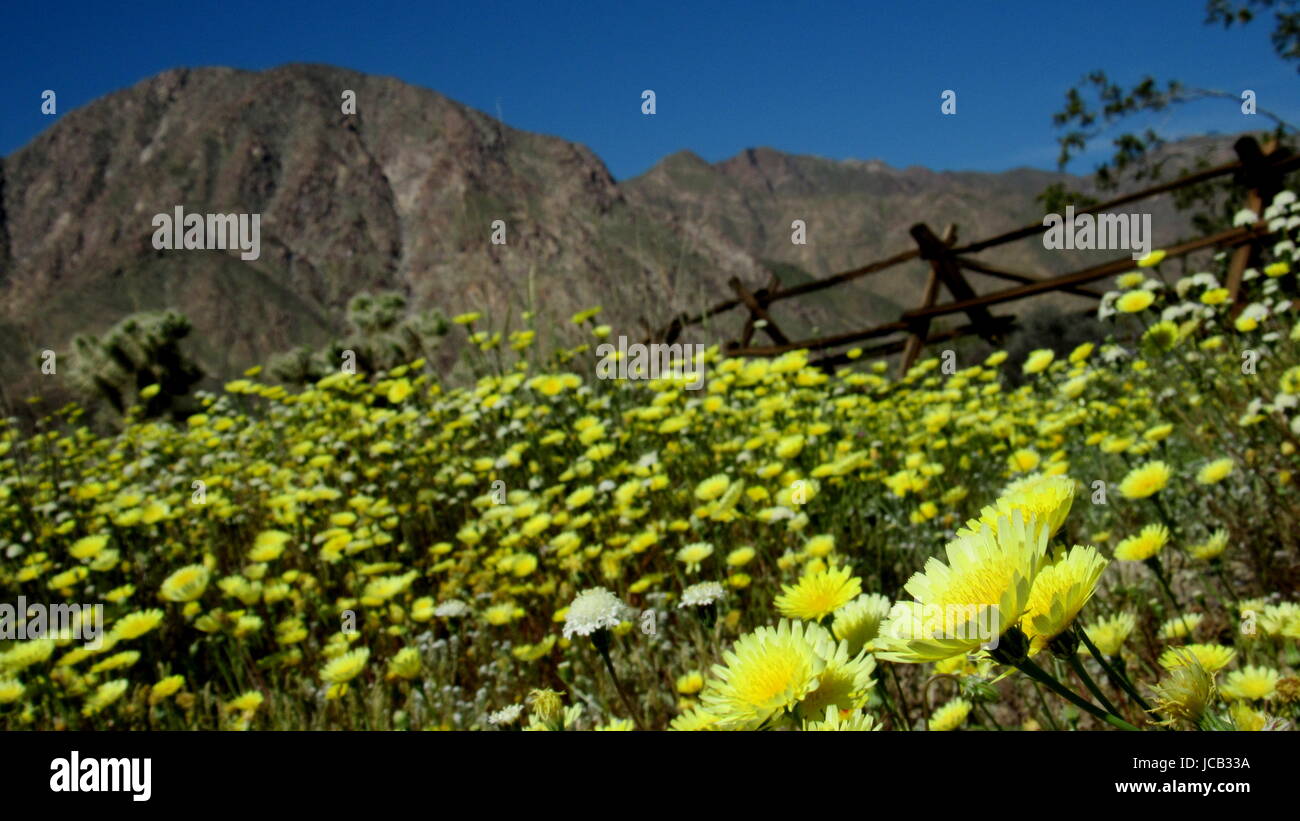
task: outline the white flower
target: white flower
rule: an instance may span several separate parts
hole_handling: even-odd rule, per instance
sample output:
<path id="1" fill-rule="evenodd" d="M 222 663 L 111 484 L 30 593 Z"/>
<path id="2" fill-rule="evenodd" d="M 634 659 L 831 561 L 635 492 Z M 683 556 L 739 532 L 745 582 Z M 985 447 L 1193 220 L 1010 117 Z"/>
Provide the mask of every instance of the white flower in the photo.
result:
<path id="1" fill-rule="evenodd" d="M 1162 312 L 1161 319 L 1167 321 L 1172 321 L 1180 319 L 1183 315 L 1197 310 L 1197 305 L 1190 303 L 1185 302 L 1165 308 Z"/>
<path id="2" fill-rule="evenodd" d="M 523 705 L 515 704 L 504 708 L 488 715 L 487 722 L 491 725 L 506 725 L 514 723 L 520 716 L 523 710 Z"/>
<path id="3" fill-rule="evenodd" d="M 719 582 L 700 582 L 685 589 L 682 594 L 682 599 L 678 606 L 679 608 L 706 606 L 712 604 L 725 596 L 725 590 Z"/>
<path id="4" fill-rule="evenodd" d="M 1110 344 L 1103 346 L 1101 352 L 1103 359 L 1108 363 L 1113 363 L 1128 356 L 1128 352 L 1119 345 Z"/>
<path id="5" fill-rule="evenodd" d="M 1177 293 L 1180 298 L 1186 298 L 1187 293 L 1194 287 L 1202 287 L 1206 289 L 1213 289 L 1219 287 L 1219 282 L 1217 278 L 1214 274 L 1207 272 L 1201 272 L 1190 276 L 1182 278 L 1176 283 L 1175 288 Z"/>
<path id="6" fill-rule="evenodd" d="M 1260 303 L 1251 303 L 1241 312 L 1240 317 L 1253 319 L 1257 321 L 1262 321 L 1269 316 L 1269 311 L 1267 307 Z"/>
<path id="7" fill-rule="evenodd" d="M 1239 227 L 1247 225 L 1251 225 L 1259 221 L 1258 215 L 1252 209 L 1242 209 L 1234 215 L 1233 222 L 1234 227 Z"/>
<path id="8" fill-rule="evenodd" d="M 1099 305 L 1097 316 L 1099 320 L 1105 320 L 1116 313 L 1114 306 L 1115 301 L 1121 294 L 1117 291 L 1108 291 L 1103 297 Z"/>
<path id="9" fill-rule="evenodd" d="M 1285 190 L 1280 192 L 1273 198 L 1273 205 L 1284 206 L 1297 202 L 1297 196 L 1294 191 Z"/>
<path id="10" fill-rule="evenodd" d="M 585 590 L 576 597 L 570 605 L 566 614 L 563 636 L 568 639 L 574 634 L 587 637 L 598 630 L 616 626 L 628 616 L 631 609 L 612 593 L 603 587 L 596 587 Z"/>
<path id="11" fill-rule="evenodd" d="M 1290 394 L 1279 393 L 1275 397 L 1272 407 L 1274 411 L 1282 411 L 1295 409 L 1300 403 L 1300 397 Z"/>
<path id="12" fill-rule="evenodd" d="M 434 612 L 434 616 L 442 618 L 457 618 L 462 617 L 470 613 L 470 607 L 459 599 L 450 599 L 438 605 Z"/>
<path id="13" fill-rule="evenodd" d="M 759 517 L 763 521 L 771 523 L 777 522 L 795 517 L 794 511 L 787 507 L 783 506 L 774 506 L 776 507 L 767 508 L 760 512 Z"/>

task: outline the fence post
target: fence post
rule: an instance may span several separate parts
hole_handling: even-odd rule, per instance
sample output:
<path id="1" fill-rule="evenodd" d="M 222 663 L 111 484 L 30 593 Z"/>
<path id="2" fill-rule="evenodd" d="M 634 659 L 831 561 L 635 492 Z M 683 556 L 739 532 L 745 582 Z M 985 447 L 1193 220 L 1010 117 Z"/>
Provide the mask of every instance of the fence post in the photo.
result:
<path id="1" fill-rule="evenodd" d="M 1246 206 L 1262 220 L 1264 210 L 1281 189 L 1282 177 L 1272 163 L 1277 146 L 1275 142 L 1270 142 L 1263 151 L 1254 138 L 1247 136 L 1236 141 L 1234 149 L 1243 166 L 1234 177 L 1235 184 L 1248 188 Z M 1245 270 L 1259 261 L 1259 240 L 1253 240 L 1236 248 L 1230 261 L 1227 285 L 1235 316 L 1242 308 L 1240 301 L 1241 285 Z"/>
<path id="2" fill-rule="evenodd" d="M 949 225 L 942 240 L 934 236 L 926 224 L 918 224 L 911 229 L 912 234 L 920 246 L 922 258 L 930 261 L 930 267 L 925 286 L 921 308 L 932 307 L 936 302 L 941 278 L 948 284 L 948 278 L 955 274 L 952 278 L 959 290 L 963 285 L 971 298 L 975 293 L 966 282 L 957 265 L 946 251 L 956 242 L 957 227 L 954 223 Z M 900 362 L 899 377 L 905 376 L 917 359 L 929 334 L 930 322 L 928 317 L 912 323 Z M 968 298 L 959 296 L 953 286 L 949 285 L 956 299 Z M 948 267 L 946 272 L 941 268 Z"/>
<path id="3" fill-rule="evenodd" d="M 743 286 L 738 277 L 732 277 L 729 281 L 730 286 L 744 304 L 749 308 L 750 314 L 745 327 L 744 340 L 739 347 L 747 347 L 749 338 L 752 337 L 753 323 L 757 320 L 765 321 L 764 330 L 775 344 L 781 345 L 788 344 L 789 340 L 774 322 L 766 309 L 767 296 L 771 293 L 770 287 L 764 295 L 762 300 L 757 298 Z"/>

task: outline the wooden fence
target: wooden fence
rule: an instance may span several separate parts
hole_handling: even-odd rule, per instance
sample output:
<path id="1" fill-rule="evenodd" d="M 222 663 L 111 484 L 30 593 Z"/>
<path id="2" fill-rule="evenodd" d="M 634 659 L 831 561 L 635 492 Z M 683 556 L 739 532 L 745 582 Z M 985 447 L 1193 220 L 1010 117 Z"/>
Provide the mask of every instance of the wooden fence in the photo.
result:
<path id="1" fill-rule="evenodd" d="M 731 356 L 773 356 L 799 349 L 824 352 L 867 340 L 899 337 L 862 350 L 864 358 L 901 354 L 900 373 L 907 373 L 926 345 L 974 334 L 997 344 L 1016 324 L 1013 316 L 992 316 L 989 307 L 1056 291 L 1100 299 L 1104 292 L 1088 287 L 1093 282 L 1134 269 L 1131 255 L 1070 273 L 1047 277 L 1009 270 L 977 260 L 972 255 L 1005 244 L 1038 236 L 1049 230 L 1041 222 L 958 247 L 956 226 L 950 225 L 940 238 L 924 223 L 916 223 L 909 232 L 916 247 L 848 271 L 784 289 L 775 274 L 765 287 L 750 291 L 735 277 L 728 282 L 735 295 L 697 314 L 680 314 L 654 338 L 672 344 L 685 328 L 739 307 L 748 311 L 739 339 L 726 343 L 725 350 Z M 1166 258 L 1175 258 L 1207 248 L 1233 248 L 1227 285 L 1234 303 L 1238 297 L 1243 274 L 1257 258 L 1261 239 L 1268 234 L 1262 211 L 1282 186 L 1284 175 L 1300 167 L 1300 157 L 1271 143 L 1263 150 L 1253 138 L 1243 137 L 1233 145 L 1239 159 L 1076 211 L 1076 215 L 1093 214 L 1232 174 L 1234 184 L 1247 190 L 1247 205 L 1261 217 L 1259 222 L 1165 247 Z M 903 312 L 897 320 L 856 331 L 796 341 L 790 340 L 771 316 L 772 304 L 847 283 L 917 259 L 928 262 L 930 268 L 918 307 Z M 963 269 L 1016 284 L 1003 290 L 978 295 L 963 274 Z M 931 333 L 931 325 L 937 318 L 959 313 L 966 314 L 967 323 L 947 331 Z M 830 368 L 849 361 L 845 353 L 826 353 L 816 363 Z M 772 344 L 754 345 L 753 336 L 760 327 Z M 937 302 L 941 285 L 953 297 L 951 302 Z"/>

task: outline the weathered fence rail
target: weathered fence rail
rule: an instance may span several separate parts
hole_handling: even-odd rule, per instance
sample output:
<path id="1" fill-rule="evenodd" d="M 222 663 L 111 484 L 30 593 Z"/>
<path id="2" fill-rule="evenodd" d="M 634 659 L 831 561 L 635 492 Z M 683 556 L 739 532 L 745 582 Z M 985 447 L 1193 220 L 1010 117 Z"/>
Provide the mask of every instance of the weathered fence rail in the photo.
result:
<path id="1" fill-rule="evenodd" d="M 1015 325 L 1015 317 L 992 315 L 990 307 L 1056 291 L 1099 300 L 1104 293 L 1087 285 L 1134 268 L 1131 255 L 1062 275 L 1045 276 L 1013 271 L 976 259 L 973 254 L 1046 233 L 1047 225 L 1033 224 L 957 247 L 957 226 L 951 224 L 940 238 L 924 223 L 916 223 L 909 232 L 916 247 L 854 269 L 788 288 L 774 275 L 765 287 L 750 292 L 736 277 L 728 283 L 736 295 L 696 314 L 680 314 L 655 336 L 659 340 L 672 344 L 686 327 L 742 307 L 747 314 L 739 339 L 727 343 L 724 350 L 732 356 L 775 356 L 801 348 L 825 353 L 818 363 L 829 366 L 849 361 L 845 354 L 826 353 L 853 343 L 893 336 L 903 336 L 863 349 L 863 356 L 874 357 L 902 354 L 899 371 L 906 374 L 926 345 L 972 334 L 999 342 Z M 1243 274 L 1257 258 L 1261 240 L 1267 233 L 1262 211 L 1281 188 L 1285 174 L 1300 168 L 1300 157 L 1271 143 L 1262 149 L 1253 138 L 1243 137 L 1233 145 L 1238 159 L 1076 211 L 1076 215 L 1099 214 L 1128 204 L 1229 175 L 1247 194 L 1247 205 L 1262 217 L 1259 222 L 1203 237 L 1182 241 L 1163 249 L 1168 259 L 1215 247 L 1235 249 L 1230 261 L 1227 287 L 1236 302 Z M 919 305 L 902 313 L 897 320 L 862 329 L 805 340 L 791 340 L 775 321 L 769 308 L 775 303 L 838 286 L 919 259 L 930 264 Z M 969 271 L 1016 284 L 1001 290 L 979 295 L 962 272 Z M 931 325 L 937 318 L 963 313 L 969 322 L 957 328 L 931 333 Z M 772 344 L 753 345 L 753 336 L 760 327 Z M 953 298 L 950 302 L 938 303 L 941 287 Z"/>

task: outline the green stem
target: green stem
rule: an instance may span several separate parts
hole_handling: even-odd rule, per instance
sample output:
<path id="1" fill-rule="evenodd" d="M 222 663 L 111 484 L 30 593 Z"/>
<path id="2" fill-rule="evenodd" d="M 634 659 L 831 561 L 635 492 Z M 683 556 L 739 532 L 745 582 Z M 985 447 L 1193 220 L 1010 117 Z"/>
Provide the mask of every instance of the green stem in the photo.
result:
<path id="1" fill-rule="evenodd" d="M 1130 683 L 1127 678 L 1116 669 L 1111 666 L 1092 641 L 1084 629 L 1080 625 L 1076 631 L 1081 640 L 1105 672 L 1110 680 L 1122 689 L 1145 711 L 1149 712 L 1150 706 Z"/>
<path id="2" fill-rule="evenodd" d="M 1042 689 L 1035 680 L 1033 690 L 1038 696 L 1042 708 L 1052 730 L 1059 730 L 1060 728 L 1042 692 Z"/>
<path id="3" fill-rule="evenodd" d="M 1171 537 L 1177 533 L 1176 526 L 1172 518 L 1158 498 L 1158 495 L 1152 495 L 1150 498 L 1157 510 L 1163 522 L 1169 530 Z M 1180 550 L 1183 549 L 1180 542 L 1176 542 Z"/>
<path id="4" fill-rule="evenodd" d="M 1004 729 L 1002 725 L 997 721 L 983 703 L 976 701 L 976 708 L 985 718 L 988 722 L 992 724 L 996 731 L 1003 731 Z"/>
<path id="5" fill-rule="evenodd" d="M 888 668 L 898 694 L 898 706 L 904 719 L 904 726 L 911 730 L 910 717 L 910 709 L 906 701 L 903 689 L 893 665 L 890 665 Z"/>
<path id="6" fill-rule="evenodd" d="M 1121 715 L 1114 705 L 1100 689 L 1084 667 L 1077 652 L 1070 654 L 1067 660 L 1070 667 L 1083 682 L 1085 686 L 1092 695 L 1107 711 L 1116 716 Z"/>
<path id="7" fill-rule="evenodd" d="M 879 695 L 886 711 L 894 721 L 895 725 L 902 730 L 909 730 L 910 728 L 898 713 L 896 709 L 889 691 L 888 683 L 883 677 L 879 683 Z"/>
<path id="8" fill-rule="evenodd" d="M 1075 706 L 1096 718 L 1120 729 L 1134 731 L 1138 728 L 1119 717 L 1108 713 L 1082 698 L 1064 686 L 1053 677 L 1026 657 L 1015 665 L 1019 670 L 1050 689 L 1055 693 L 1068 701 Z"/>
<path id="9" fill-rule="evenodd" d="M 1215 560 L 1215 568 L 1217 577 L 1223 590 L 1231 600 L 1235 606 L 1239 605 L 1239 600 L 1228 581 L 1223 564 L 1221 560 Z"/>
<path id="10" fill-rule="evenodd" d="M 1155 574 L 1162 589 L 1169 600 L 1175 613 L 1179 613 L 1188 632 L 1188 640 L 1192 639 L 1192 632 L 1194 625 L 1187 618 L 1187 614 L 1182 613 L 1182 608 L 1174 594 L 1167 578 L 1161 561 L 1157 554 L 1145 561 Z"/>
<path id="11" fill-rule="evenodd" d="M 608 648 L 609 641 L 608 636 L 603 636 L 604 641 L 598 640 L 593 635 L 593 641 L 601 656 L 618 695 L 624 707 L 627 711 L 638 729 L 644 732 L 645 728 L 637 712 L 633 706 L 616 672 Z M 604 634 L 605 630 L 601 630 L 596 634 Z"/>

